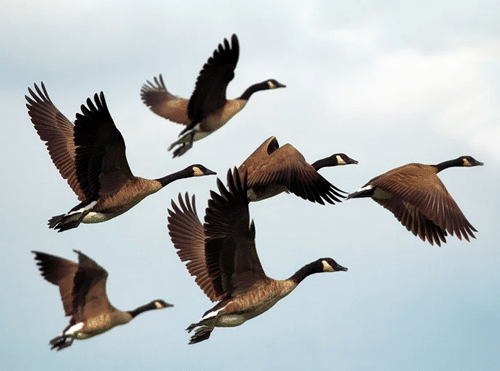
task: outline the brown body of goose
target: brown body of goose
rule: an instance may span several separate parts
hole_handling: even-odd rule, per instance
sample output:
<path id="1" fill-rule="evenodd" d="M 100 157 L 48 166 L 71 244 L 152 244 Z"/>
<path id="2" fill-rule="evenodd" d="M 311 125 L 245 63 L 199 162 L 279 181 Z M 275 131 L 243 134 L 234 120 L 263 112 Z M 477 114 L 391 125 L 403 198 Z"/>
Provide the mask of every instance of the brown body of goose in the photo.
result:
<path id="1" fill-rule="evenodd" d="M 234 173 L 228 172 L 228 190 L 218 178 L 219 194 L 212 192 L 206 211 L 204 226 L 199 220 L 195 208 L 194 195 L 191 202 L 187 193 L 184 201 L 179 193 L 179 207 L 172 200 L 172 210 L 168 210 L 168 230 L 180 260 L 185 262 L 189 273 L 196 277 L 195 281 L 211 301 L 218 301 L 217 305 L 205 313 L 199 322 L 188 326 L 187 331 L 196 330 L 190 340 L 191 344 L 208 339 L 214 327 L 230 327 L 237 326 L 271 308 L 274 304 L 294 290 L 303 279 L 314 273 L 344 271 L 348 271 L 330 258 L 323 258 L 304 266 L 288 279 L 277 280 L 267 277 L 261 265 L 255 246 L 255 227 L 249 216 L 247 193 L 246 178 L 239 175 L 235 168 Z"/>
<path id="2" fill-rule="evenodd" d="M 226 99 L 226 87 L 234 77 L 234 73 L 239 57 L 239 42 L 237 37 L 234 33 L 231 38 L 231 46 L 226 38 L 217 48 L 205 64 L 199 74 L 195 88 L 189 100 L 172 95 L 166 88 L 162 76 L 154 79 L 154 83 L 148 82 L 141 88 L 141 97 L 144 103 L 155 113 L 174 122 L 186 125 L 185 129 L 181 131 L 178 140 L 171 144 L 169 151 L 176 147 L 173 153 L 174 157 L 180 156 L 191 148 L 193 141 L 201 139 L 212 133 L 224 125 L 236 114 L 242 110 L 252 95 L 258 91 L 286 87 L 274 79 L 270 79 L 252 85 L 246 89 L 240 97 L 230 100 Z"/>
<path id="3" fill-rule="evenodd" d="M 126 324 L 138 315 L 146 311 L 166 308 L 174 306 L 162 300 L 155 300 L 132 311 L 121 311 L 113 307 L 109 301 L 106 292 L 106 282 L 108 275 L 107 271 L 87 256 L 78 251 L 74 250 L 78 255 L 78 263 L 59 257 L 41 252 L 33 251 L 41 274 L 47 281 L 59 287 L 60 294 L 66 316 L 71 317 L 69 325 L 65 328 L 61 334 L 50 341 L 51 349 L 61 350 L 72 345 L 73 341 L 86 339 L 105 332 L 119 325 Z"/>
<path id="4" fill-rule="evenodd" d="M 438 172 L 450 167 L 466 167 L 484 165 L 470 156 L 463 156 L 453 160 L 446 161 L 436 165 L 425 165 L 417 163 L 412 163 L 396 168 L 374 178 L 359 190 L 349 195 L 348 198 L 372 197 L 378 203 L 393 213 L 396 218 L 410 231 L 416 236 L 420 237 L 423 241 L 427 240 L 431 245 L 435 242 L 439 247 L 441 242 L 446 243 L 447 233 L 454 234 L 461 240 L 463 236 L 468 242 L 470 237 L 475 238 L 473 231 L 478 232 L 468 221 L 437 175 Z"/>
<path id="5" fill-rule="evenodd" d="M 51 101 L 42 82 L 42 90 L 35 84 L 36 93 L 29 89 L 30 97 L 26 96 L 28 112 L 41 139 L 45 141 L 50 155 L 54 164 L 75 193 L 81 203 L 65 214 L 55 216 L 49 220 L 49 227 L 61 231 L 77 227 L 81 223 L 96 223 L 106 221 L 124 213 L 149 195 L 158 191 L 168 184 L 178 179 L 211 174 L 216 174 L 202 165 L 192 165 L 181 171 L 153 180 L 134 176 L 129 167 L 125 152 L 125 145 L 122 135 L 116 127 L 107 108 L 103 93 L 94 96 L 95 105 L 89 98 L 86 105 L 81 106 L 82 114 L 77 113 L 74 125 L 59 111 Z"/>
<path id="6" fill-rule="evenodd" d="M 359 163 L 341 152 L 317 161 L 312 164 L 307 163 L 302 154 L 290 144 L 286 144 L 280 147 L 276 138 L 271 136 L 258 147 L 238 168 L 240 175 L 246 172 L 248 179 L 248 194 L 250 201 L 259 201 L 276 195 L 282 192 L 291 192 L 304 199 L 322 204 L 326 201 L 334 205 L 334 201 L 340 202 L 340 198 L 345 198 L 341 193 L 346 193 L 333 185 L 317 172 L 322 167 L 352 164 Z"/>

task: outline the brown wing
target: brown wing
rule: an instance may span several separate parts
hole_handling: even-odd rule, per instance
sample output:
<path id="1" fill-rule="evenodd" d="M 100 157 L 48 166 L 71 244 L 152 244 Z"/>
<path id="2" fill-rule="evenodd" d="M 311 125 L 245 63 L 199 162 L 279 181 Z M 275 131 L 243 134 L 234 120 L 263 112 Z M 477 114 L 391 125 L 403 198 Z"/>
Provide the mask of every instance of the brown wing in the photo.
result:
<path id="1" fill-rule="evenodd" d="M 74 277 L 73 298 L 73 319 L 77 322 L 97 316 L 102 313 L 114 310 L 108 299 L 106 292 L 106 282 L 108 275 L 107 271 L 87 256 L 76 250 L 74 250 L 78 255 L 79 260 L 78 269 Z"/>
<path id="2" fill-rule="evenodd" d="M 261 284 L 268 279 L 264 272 L 257 254 L 255 244 L 255 230 L 254 223 L 250 223 L 248 205 L 246 179 L 240 180 L 240 175 L 237 169 L 234 169 L 234 175 L 229 169 L 228 174 L 228 190 L 218 178 L 217 183 L 220 195 L 212 191 L 206 212 L 204 228 L 206 238 L 205 247 L 207 266 L 216 291 L 225 297 L 241 295 L 255 286 Z"/>
<path id="3" fill-rule="evenodd" d="M 440 241 L 445 242 L 446 233 L 455 234 L 460 240 L 463 236 L 468 242 L 470 237 L 476 238 L 472 231 L 476 231 L 466 218 L 441 181 L 436 174 L 436 169 L 432 166 L 417 164 L 410 164 L 391 171 L 391 176 L 380 176 L 371 181 L 371 185 L 393 195 L 393 199 L 374 199 L 380 204 L 392 212 L 403 225 L 424 241 L 425 237 L 431 243 L 435 242 L 440 246 Z"/>
<path id="4" fill-rule="evenodd" d="M 34 86 L 36 93 L 28 87 L 31 97 L 26 96 L 28 112 L 40 138 L 45 142 L 52 160 L 62 177 L 67 180 L 68 184 L 77 196 L 80 201 L 86 201 L 85 196 L 80 187 L 76 174 L 75 163 L 74 126 L 55 106 L 50 99 L 43 83 L 41 85 L 42 90 L 35 84 Z"/>
<path id="5" fill-rule="evenodd" d="M 89 97 L 86 102 L 88 107 L 81 105 L 82 114 L 77 113 L 75 124 L 76 166 L 76 172 L 80 185 L 88 200 L 92 200 L 104 195 L 112 195 L 122 188 L 128 181 L 134 178 L 127 161 L 125 151 L 125 144 L 121 134 L 115 125 L 108 110 L 103 92 L 99 95 L 94 95 L 95 106 Z"/>
<path id="6" fill-rule="evenodd" d="M 334 186 L 318 173 L 305 159 L 302 154 L 291 145 L 287 144 L 279 148 L 273 136 L 265 142 L 239 167 L 240 171 L 246 170 L 248 175 L 248 188 L 263 188 L 267 186 L 278 185 L 284 186 L 291 192 L 304 199 L 322 204 L 326 201 L 334 205 L 334 201 L 340 202 L 340 198 L 344 198 L 341 190 Z"/>
<path id="7" fill-rule="evenodd" d="M 213 54 L 204 65 L 197 79 L 195 89 L 190 98 L 188 106 L 188 115 L 192 122 L 187 129 L 191 129 L 196 124 L 206 115 L 222 107 L 226 102 L 226 89 L 228 84 L 234 77 L 234 73 L 239 57 L 239 44 L 237 36 L 234 33 L 231 38 L 231 46 L 226 38 L 222 44 L 220 44 Z"/>
<path id="8" fill-rule="evenodd" d="M 42 277 L 51 283 L 58 286 L 66 317 L 73 315 L 73 294 L 72 296 L 75 275 L 78 269 L 78 264 L 72 261 L 63 258 L 37 251 L 32 251 L 35 255 L 35 259 L 39 268 Z"/>
<path id="9" fill-rule="evenodd" d="M 178 97 L 169 92 L 166 87 L 161 74 L 160 73 L 159 78 L 154 77 L 154 84 L 149 81 L 141 87 L 141 97 L 144 104 L 150 108 L 156 114 L 174 122 L 186 125 L 190 125 L 191 121 L 188 116 L 188 104 L 189 100 L 184 98 Z"/>
<path id="10" fill-rule="evenodd" d="M 195 205 L 195 198 L 193 194 L 191 202 L 187 193 L 186 193 L 184 202 L 180 193 L 178 198 L 179 207 L 172 200 L 172 210 L 168 209 L 168 224 L 169 234 L 179 257 L 183 262 L 187 262 L 186 266 L 190 274 L 195 277 L 195 281 L 211 301 L 216 301 L 221 300 L 223 296 L 215 291 L 213 284 L 206 265 L 205 248 L 205 237 L 203 227 L 197 216 Z"/>

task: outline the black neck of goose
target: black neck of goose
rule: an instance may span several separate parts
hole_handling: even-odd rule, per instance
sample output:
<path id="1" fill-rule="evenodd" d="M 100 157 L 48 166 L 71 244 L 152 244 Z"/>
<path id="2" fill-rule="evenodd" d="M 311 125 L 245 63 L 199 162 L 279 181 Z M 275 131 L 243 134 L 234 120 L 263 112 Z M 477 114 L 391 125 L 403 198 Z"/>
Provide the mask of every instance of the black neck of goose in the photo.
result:
<path id="1" fill-rule="evenodd" d="M 185 178 L 192 177 L 193 175 L 193 171 L 190 167 L 186 169 L 182 170 L 166 176 L 158 179 L 155 179 L 160 182 L 163 188 L 164 187 L 174 181 Z"/>
<path id="2" fill-rule="evenodd" d="M 332 156 L 318 160 L 312 164 L 313 168 L 316 170 L 318 170 L 324 167 L 332 166 L 336 166 L 338 163 L 335 157 L 333 160 L 331 157 Z"/>
<path id="3" fill-rule="evenodd" d="M 247 88 L 239 98 L 240 99 L 245 100 L 249 100 L 250 98 L 255 92 L 269 89 L 269 86 L 267 82 L 260 82 L 262 83 L 258 83 L 254 84 Z"/>
<path id="4" fill-rule="evenodd" d="M 439 172 L 450 167 L 459 167 L 463 166 L 463 161 L 461 158 L 457 158 L 457 159 L 446 161 L 443 162 L 434 166 L 436 169 L 437 167 L 437 172 Z"/>
<path id="5" fill-rule="evenodd" d="M 146 304 L 128 312 L 132 317 L 133 318 L 134 318 L 138 315 L 144 312 L 156 309 L 158 309 L 153 301 L 152 303 Z"/>
<path id="6" fill-rule="evenodd" d="M 304 266 L 289 278 L 292 281 L 297 285 L 301 282 L 307 277 L 312 274 L 323 272 L 323 266 L 321 262 L 319 261 L 315 261 Z"/>

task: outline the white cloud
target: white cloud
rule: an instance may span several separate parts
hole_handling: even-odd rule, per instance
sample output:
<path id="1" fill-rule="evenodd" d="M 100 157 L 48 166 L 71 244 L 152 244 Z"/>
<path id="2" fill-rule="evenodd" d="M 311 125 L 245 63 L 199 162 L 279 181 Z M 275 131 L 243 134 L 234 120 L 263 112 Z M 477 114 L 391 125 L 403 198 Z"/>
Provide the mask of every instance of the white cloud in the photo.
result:
<path id="1" fill-rule="evenodd" d="M 472 47 L 464 47 L 437 53 L 424 53 L 417 50 L 402 50 L 391 53 L 376 52 L 369 65 L 358 66 L 331 84 L 330 101 L 337 113 L 344 115 L 358 117 L 374 116 L 385 117 L 387 125 L 395 125 L 403 122 L 417 122 L 432 127 L 436 130 L 447 133 L 472 145 L 481 145 L 500 160 L 500 153 L 498 149 L 500 109 L 494 104 L 494 80 L 500 77 L 491 73 L 489 61 L 497 60 L 500 41 L 496 40 L 483 45 Z"/>

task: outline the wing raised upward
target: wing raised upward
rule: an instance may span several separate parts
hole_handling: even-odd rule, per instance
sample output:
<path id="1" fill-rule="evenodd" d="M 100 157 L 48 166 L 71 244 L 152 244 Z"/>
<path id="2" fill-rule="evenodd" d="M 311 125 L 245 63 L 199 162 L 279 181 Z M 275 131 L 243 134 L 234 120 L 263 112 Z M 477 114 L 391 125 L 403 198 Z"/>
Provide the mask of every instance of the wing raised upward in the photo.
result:
<path id="1" fill-rule="evenodd" d="M 28 112 L 40 138 L 45 142 L 51 158 L 54 164 L 63 178 L 67 180 L 68 184 L 77 196 L 80 201 L 86 201 L 86 198 L 80 187 L 76 173 L 75 160 L 74 125 L 55 107 L 50 98 L 42 81 L 40 89 L 35 83 L 36 94 L 32 89 L 28 88 L 31 97 L 26 96 Z"/>
<path id="2" fill-rule="evenodd" d="M 88 200 L 115 193 L 134 177 L 126 159 L 124 139 L 115 125 L 107 107 L 103 92 L 94 95 L 95 106 L 90 98 L 86 100 L 87 106 L 81 105 L 82 114 L 77 113 L 75 124 L 76 166 L 76 172 L 80 185 Z"/>
<path id="3" fill-rule="evenodd" d="M 191 121 L 188 116 L 188 99 L 182 98 L 174 95 L 169 92 L 166 87 L 161 74 L 160 73 L 159 78 L 154 77 L 154 83 L 148 82 L 141 87 L 141 97 L 144 104 L 150 108 L 156 114 L 174 122 L 186 125 L 190 125 Z"/>

